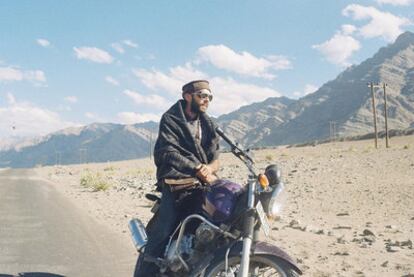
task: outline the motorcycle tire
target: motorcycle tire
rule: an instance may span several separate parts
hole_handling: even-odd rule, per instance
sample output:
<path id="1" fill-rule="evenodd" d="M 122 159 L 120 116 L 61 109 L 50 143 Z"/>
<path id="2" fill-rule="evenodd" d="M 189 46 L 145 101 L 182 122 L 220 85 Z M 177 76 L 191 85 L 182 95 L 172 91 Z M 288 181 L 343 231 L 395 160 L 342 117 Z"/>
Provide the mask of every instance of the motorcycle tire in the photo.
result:
<path id="1" fill-rule="evenodd" d="M 295 277 L 299 276 L 299 275 L 290 264 L 276 257 L 268 255 L 256 255 L 250 257 L 249 276 L 270 276 L 291 277 Z M 236 276 L 237 276 L 239 270 L 241 257 L 239 256 L 233 256 L 228 258 L 228 271 L 226 276 L 225 267 L 225 261 L 221 260 L 211 264 L 206 270 L 203 276 L 206 277 Z"/>

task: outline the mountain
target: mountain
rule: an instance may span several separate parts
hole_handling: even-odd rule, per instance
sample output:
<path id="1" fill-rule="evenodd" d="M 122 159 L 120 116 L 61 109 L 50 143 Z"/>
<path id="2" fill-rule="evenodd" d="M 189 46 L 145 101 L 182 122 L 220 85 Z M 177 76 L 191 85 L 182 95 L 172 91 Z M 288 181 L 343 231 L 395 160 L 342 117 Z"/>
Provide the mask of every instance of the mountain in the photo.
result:
<path id="1" fill-rule="evenodd" d="M 269 98 L 262 102 L 244 106 L 233 112 L 225 115 L 220 116 L 217 120 L 220 126 L 237 141 L 243 143 L 255 144 L 260 143 L 262 137 L 271 131 L 268 127 L 276 127 L 290 120 L 291 115 L 286 108 L 296 101 L 285 97 Z"/>
<path id="2" fill-rule="evenodd" d="M 156 137 L 158 129 L 158 124 L 154 122 L 149 122 L 140 124 L 130 125 L 112 124 L 108 123 L 102 124 L 96 123 L 82 127 L 72 127 L 51 134 L 40 139 L 38 143 L 33 144 L 23 147 L 16 147 L 7 151 L 0 152 L 0 167 L 8 166 L 11 167 L 33 167 L 37 165 L 70 164 L 92 162 L 101 162 L 132 159 L 148 156 L 150 151 L 150 145 Z"/>
<path id="3" fill-rule="evenodd" d="M 256 124 L 243 125 L 239 123 L 235 129 L 229 124 L 225 126 L 225 130 L 236 138 L 241 138 L 244 144 L 254 146 L 266 146 L 298 143 L 329 138 L 330 132 L 330 122 L 335 122 L 336 131 L 339 136 L 349 136 L 366 134 L 373 131 L 372 99 L 370 89 L 366 84 L 370 82 L 379 83 L 387 83 L 388 127 L 394 129 L 402 129 L 414 127 L 414 34 L 409 31 L 400 35 L 394 43 L 386 47 L 381 48 L 373 57 L 363 62 L 359 65 L 348 68 L 335 79 L 326 83 L 315 92 L 295 101 L 285 101 L 280 109 L 268 109 L 269 103 L 277 103 L 281 98 L 271 98 L 261 103 L 254 104 L 219 118 L 220 123 L 224 118 L 244 118 L 252 108 L 266 115 L 261 117 L 269 119 L 263 122 L 259 120 Z M 375 90 L 375 96 L 379 130 L 383 130 L 384 122 L 384 104 L 382 87 Z M 243 135 L 239 135 L 243 130 L 249 130 Z M 246 120 L 241 120 L 246 124 Z"/>
<path id="4" fill-rule="evenodd" d="M 334 79 L 324 84 L 315 92 L 297 100 L 293 100 L 285 97 L 269 98 L 262 102 L 242 107 L 235 111 L 217 118 L 216 120 L 229 136 L 249 147 L 255 147 L 302 143 L 309 141 L 326 139 L 330 137 L 331 122 L 335 122 L 337 136 L 359 136 L 373 132 L 372 102 L 370 89 L 366 84 L 370 82 L 387 84 L 388 123 L 389 129 L 401 129 L 414 128 L 414 34 L 409 31 L 400 35 L 394 43 L 382 48 L 372 57 L 358 65 L 349 67 Z M 1 144 L 4 150 L 0 152 L 0 166 L 23 167 L 32 167 L 38 165 L 65 164 L 91 162 L 99 162 L 132 159 L 148 156 L 155 140 L 159 124 L 152 122 L 133 125 L 107 124 L 92 124 L 87 126 L 68 128 L 41 138 L 20 142 L 12 148 L 9 142 Z M 379 131 L 384 130 L 384 101 L 382 88 L 375 88 L 375 96 Z"/>

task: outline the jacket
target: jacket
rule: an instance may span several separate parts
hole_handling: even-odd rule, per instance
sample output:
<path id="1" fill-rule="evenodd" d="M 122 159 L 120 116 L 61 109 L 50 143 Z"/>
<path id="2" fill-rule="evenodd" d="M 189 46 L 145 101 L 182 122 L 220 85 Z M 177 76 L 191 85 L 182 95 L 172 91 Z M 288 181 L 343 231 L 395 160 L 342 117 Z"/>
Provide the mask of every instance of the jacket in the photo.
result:
<path id="1" fill-rule="evenodd" d="M 203 113 L 200 114 L 200 123 L 202 130 L 202 134 L 203 138 L 201 143 L 196 142 L 190 131 L 184 112 L 186 103 L 185 100 L 180 100 L 171 107 L 168 111 L 164 113 L 161 119 L 160 124 L 158 137 L 154 149 L 154 158 L 157 169 L 157 175 L 158 185 L 164 178 L 178 179 L 187 178 L 196 176 L 196 172 L 195 168 L 201 163 L 208 164 L 217 159 L 219 155 L 219 137 L 215 130 L 215 124 L 207 114 Z"/>

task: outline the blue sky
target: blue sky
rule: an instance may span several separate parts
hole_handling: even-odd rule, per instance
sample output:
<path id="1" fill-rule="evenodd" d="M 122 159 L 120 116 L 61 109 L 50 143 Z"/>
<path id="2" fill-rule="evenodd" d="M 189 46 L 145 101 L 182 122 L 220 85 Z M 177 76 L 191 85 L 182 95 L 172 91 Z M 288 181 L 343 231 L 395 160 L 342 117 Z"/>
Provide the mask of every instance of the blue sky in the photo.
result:
<path id="1" fill-rule="evenodd" d="M 215 97 L 209 109 L 210 114 L 217 116 L 235 110 L 241 106 L 276 96 L 299 98 L 315 91 L 324 83 L 333 79 L 349 65 L 357 64 L 370 57 L 381 47 L 393 42 L 402 31 L 414 31 L 414 0 L 320 1 L 222 1 L 7 1 L 0 1 L 0 138 L 43 135 L 69 126 L 76 126 L 97 122 L 110 122 L 128 124 L 158 119 L 163 112 L 180 97 L 181 86 L 188 81 L 201 78 L 210 80 Z"/>

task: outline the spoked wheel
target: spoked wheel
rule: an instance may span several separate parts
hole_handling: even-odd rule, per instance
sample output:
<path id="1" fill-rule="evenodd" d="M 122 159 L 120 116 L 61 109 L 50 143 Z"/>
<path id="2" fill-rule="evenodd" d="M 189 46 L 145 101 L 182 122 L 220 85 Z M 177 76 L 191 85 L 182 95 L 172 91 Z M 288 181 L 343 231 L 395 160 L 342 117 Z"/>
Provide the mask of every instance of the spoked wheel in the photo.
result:
<path id="1" fill-rule="evenodd" d="M 275 257 L 263 255 L 259 255 L 255 256 L 250 256 L 249 277 L 263 277 L 267 276 L 282 277 L 294 277 L 298 276 L 298 275 L 291 265 L 286 262 Z M 224 260 L 211 265 L 206 271 L 204 277 L 236 277 L 239 271 L 240 265 L 240 260 L 241 260 L 239 256 L 232 256 L 234 257 L 229 257 L 227 270 L 226 272 L 225 266 L 225 262 Z"/>

